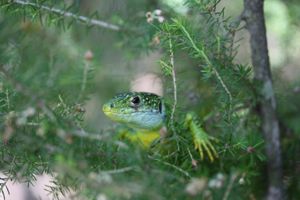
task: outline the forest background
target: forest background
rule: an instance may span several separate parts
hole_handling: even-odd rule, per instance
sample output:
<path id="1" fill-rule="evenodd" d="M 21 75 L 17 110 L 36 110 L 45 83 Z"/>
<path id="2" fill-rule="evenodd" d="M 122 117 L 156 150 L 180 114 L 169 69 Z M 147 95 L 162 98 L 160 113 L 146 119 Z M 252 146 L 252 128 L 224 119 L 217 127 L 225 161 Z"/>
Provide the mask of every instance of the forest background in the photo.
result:
<path id="1" fill-rule="evenodd" d="M 1 124 L 0 169 L 1 198 L 8 198 L 13 193 L 8 186 L 10 181 L 16 181 L 30 187 L 26 192 L 26 199 L 35 199 L 34 188 L 39 177 L 44 174 L 51 175 L 51 181 L 42 186 L 49 198 L 64 199 L 245 199 L 278 198 L 298 199 L 300 195 L 300 65 L 300 2 L 296 0 L 265 0 L 264 9 L 270 63 L 263 62 L 262 67 L 266 66 L 267 71 L 260 77 L 260 61 L 266 61 L 265 51 L 260 54 L 259 50 L 264 49 L 264 43 L 255 43 L 255 38 L 264 40 L 264 30 L 253 32 L 256 22 L 264 22 L 259 7 L 263 1 L 255 0 L 257 10 L 248 1 L 208 0 L 178 0 L 84 1 L 76 0 L 54 1 L 0 1 L 0 116 Z M 135 89 L 145 77 L 150 77 L 150 82 L 158 85 L 155 91 L 163 95 L 167 103 L 174 108 L 174 115 L 170 123 L 166 124 L 170 137 L 148 149 L 143 149 L 137 144 L 117 137 L 120 128 L 105 117 L 101 110 L 102 104 L 118 93 Z M 196 132 L 203 131 L 219 141 L 211 141 L 219 157 L 212 160 L 205 149 L 203 160 L 194 145 Z M 185 116 L 193 111 L 192 122 L 196 128 L 191 129 Z M 269 66 L 273 74 L 267 73 Z M 268 85 L 268 78 L 274 82 Z M 269 118 L 271 126 L 266 126 Z"/>

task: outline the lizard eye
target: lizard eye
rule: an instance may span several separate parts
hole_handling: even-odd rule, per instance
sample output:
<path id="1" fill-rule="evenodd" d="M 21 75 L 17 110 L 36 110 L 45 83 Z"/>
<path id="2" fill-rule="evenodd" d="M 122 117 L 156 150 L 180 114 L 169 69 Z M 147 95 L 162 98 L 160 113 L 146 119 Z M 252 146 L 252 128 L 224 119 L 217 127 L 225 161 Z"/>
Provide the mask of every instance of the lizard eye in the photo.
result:
<path id="1" fill-rule="evenodd" d="M 138 96 L 136 96 L 132 98 L 131 101 L 132 106 L 136 106 L 139 105 L 140 101 L 140 97 Z"/>

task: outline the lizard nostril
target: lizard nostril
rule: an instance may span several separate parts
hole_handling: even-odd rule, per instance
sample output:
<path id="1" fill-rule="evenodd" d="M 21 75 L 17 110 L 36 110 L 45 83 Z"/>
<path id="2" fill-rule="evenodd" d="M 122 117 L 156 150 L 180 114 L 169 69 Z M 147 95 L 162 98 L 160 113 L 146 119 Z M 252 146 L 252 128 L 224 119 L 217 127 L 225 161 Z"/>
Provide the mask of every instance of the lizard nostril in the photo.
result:
<path id="1" fill-rule="evenodd" d="M 114 108 L 114 104 L 112 102 L 110 105 L 110 108 Z"/>

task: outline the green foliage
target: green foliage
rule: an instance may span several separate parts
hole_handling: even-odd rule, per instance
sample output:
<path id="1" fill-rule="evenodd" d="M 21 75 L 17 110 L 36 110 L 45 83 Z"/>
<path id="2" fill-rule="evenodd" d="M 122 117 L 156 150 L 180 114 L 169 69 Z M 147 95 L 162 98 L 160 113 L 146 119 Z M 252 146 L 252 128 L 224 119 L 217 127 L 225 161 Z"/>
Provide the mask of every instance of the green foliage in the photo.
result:
<path id="1" fill-rule="evenodd" d="M 102 21 L 99 13 L 83 15 L 80 1 L 43 1 L 33 1 L 24 5 L 11 1 L 0 1 L 0 127 L 1 131 L 0 156 L 0 170 L 4 175 L 0 180 L 0 191 L 10 190 L 6 185 L 10 179 L 33 185 L 38 175 L 45 173 L 52 175 L 54 180 L 45 188 L 54 198 L 59 199 L 61 194 L 73 193 L 80 199 L 100 199 L 101 195 L 111 199 L 229 199 L 262 198 L 266 181 L 264 174 L 265 168 L 264 142 L 261 136 L 260 123 L 256 109 L 257 96 L 254 92 L 255 84 L 251 79 L 252 73 L 251 67 L 244 63 L 236 63 L 235 56 L 239 50 L 236 35 L 240 28 L 240 19 L 235 20 L 225 17 L 225 8 L 220 8 L 219 0 L 188 0 L 184 3 L 188 8 L 188 14 L 178 14 L 162 2 L 150 6 L 146 1 L 128 2 L 127 15 L 123 13 L 112 14 L 110 23 Z M 174 70 L 176 70 L 178 101 L 173 120 L 167 119 L 168 136 L 158 141 L 149 149 L 143 149 L 134 143 L 117 139 L 115 128 L 106 129 L 108 121 L 98 120 L 102 130 L 90 128 L 85 120 L 88 101 L 98 92 L 103 99 L 109 97 L 117 88 L 112 80 L 124 84 L 120 77 L 106 77 L 104 59 L 112 51 L 111 63 L 120 56 L 129 60 L 156 49 L 162 49 L 163 55 L 160 63 L 165 82 L 165 98 L 171 109 L 174 102 Z M 279 116 L 288 136 L 284 138 L 283 147 L 286 160 L 285 167 L 289 182 L 287 186 L 290 193 L 299 192 L 299 176 L 292 176 L 293 172 L 299 175 L 297 160 L 299 152 L 299 100 L 289 93 L 286 97 L 279 100 Z M 158 6 L 163 8 L 164 22 L 146 20 L 145 13 Z M 110 30 L 106 32 L 94 32 L 96 28 Z M 186 119 L 190 111 L 194 111 L 192 118 Z M 115 67 L 118 71 L 129 70 L 123 65 L 124 69 Z M 92 110 L 100 111 L 100 105 Z M 216 138 L 218 142 L 213 142 L 212 138 Z M 93 55 L 87 49 L 92 49 Z M 282 95 L 284 89 L 279 91 Z M 170 57 L 174 58 L 173 64 Z"/>

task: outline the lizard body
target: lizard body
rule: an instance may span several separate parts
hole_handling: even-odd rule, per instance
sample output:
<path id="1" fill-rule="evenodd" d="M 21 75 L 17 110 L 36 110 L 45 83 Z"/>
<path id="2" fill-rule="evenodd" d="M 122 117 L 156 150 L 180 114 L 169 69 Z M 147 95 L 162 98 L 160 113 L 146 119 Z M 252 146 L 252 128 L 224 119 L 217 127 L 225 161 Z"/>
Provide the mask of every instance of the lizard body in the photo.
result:
<path id="1" fill-rule="evenodd" d="M 154 140 L 160 137 L 159 129 L 163 128 L 166 118 L 166 111 L 163 98 L 155 94 L 144 92 L 128 92 L 117 95 L 103 105 L 103 113 L 112 120 L 126 125 L 135 130 L 133 134 L 127 131 L 122 131 L 120 135 L 129 139 L 134 142 L 139 141 L 145 147 L 149 147 Z M 184 126 L 192 135 L 195 148 L 199 153 L 201 159 L 203 159 L 204 151 L 206 151 L 210 160 L 212 161 L 219 156 L 218 155 L 210 140 L 216 140 L 205 132 L 197 121 L 196 115 L 190 112 L 187 112 Z"/>

